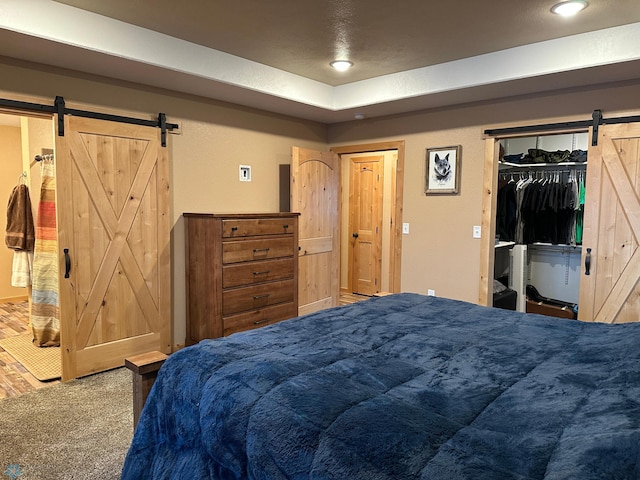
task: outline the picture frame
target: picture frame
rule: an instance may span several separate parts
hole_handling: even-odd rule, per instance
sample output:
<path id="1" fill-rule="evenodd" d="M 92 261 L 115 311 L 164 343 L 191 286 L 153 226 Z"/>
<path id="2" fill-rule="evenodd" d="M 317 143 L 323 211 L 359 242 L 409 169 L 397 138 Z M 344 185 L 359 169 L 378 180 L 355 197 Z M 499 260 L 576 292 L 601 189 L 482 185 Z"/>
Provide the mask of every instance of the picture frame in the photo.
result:
<path id="1" fill-rule="evenodd" d="M 461 166 L 461 145 L 447 147 L 427 148 L 426 155 L 425 195 L 442 194 L 458 194 L 459 190 Z"/>

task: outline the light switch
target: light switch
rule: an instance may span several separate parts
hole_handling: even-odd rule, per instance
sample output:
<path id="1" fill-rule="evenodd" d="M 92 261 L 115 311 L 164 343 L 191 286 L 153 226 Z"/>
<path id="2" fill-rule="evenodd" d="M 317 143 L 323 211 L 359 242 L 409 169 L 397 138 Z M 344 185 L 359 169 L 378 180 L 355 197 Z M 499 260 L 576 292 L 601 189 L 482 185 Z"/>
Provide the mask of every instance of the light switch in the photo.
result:
<path id="1" fill-rule="evenodd" d="M 409 234 L 409 223 L 403 223 L 402 226 L 402 233 L 406 235 Z"/>
<path id="2" fill-rule="evenodd" d="M 477 226 L 473 226 L 473 238 L 481 238 L 481 226 L 475 225 Z"/>
<path id="3" fill-rule="evenodd" d="M 240 165 L 239 168 L 239 179 L 240 181 L 251 182 L 251 166 L 247 165 Z"/>

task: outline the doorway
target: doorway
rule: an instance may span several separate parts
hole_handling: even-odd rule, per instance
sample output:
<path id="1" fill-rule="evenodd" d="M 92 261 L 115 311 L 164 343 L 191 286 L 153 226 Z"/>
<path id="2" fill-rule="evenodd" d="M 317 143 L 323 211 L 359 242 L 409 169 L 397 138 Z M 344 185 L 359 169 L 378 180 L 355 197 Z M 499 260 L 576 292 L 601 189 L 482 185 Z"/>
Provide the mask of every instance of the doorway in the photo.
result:
<path id="1" fill-rule="evenodd" d="M 400 293 L 401 263 L 403 173 L 404 165 L 404 140 L 378 143 L 335 147 L 330 149 L 341 156 L 342 167 L 341 188 L 341 201 L 342 207 L 341 228 L 340 293 L 352 293 L 370 295 L 380 292 Z M 359 179 L 354 177 L 356 171 L 365 175 Z"/>
<path id="2" fill-rule="evenodd" d="M 60 377 L 60 347 L 39 348 L 32 345 L 31 324 L 32 276 L 16 266 L 14 251 L 3 247 L 0 251 L 0 303 L 2 330 L 0 350 L 5 357 L 6 368 L 0 375 L 3 386 L 0 396 L 13 396 L 56 383 L 54 379 Z M 9 112 L 0 114 L 0 144 L 2 148 L 0 155 L 0 183 L 4 205 L 7 205 L 9 197 L 18 185 L 25 186 L 29 195 L 33 222 L 36 223 L 42 183 L 41 174 L 42 162 L 36 161 L 36 157 L 42 159 L 45 154 L 52 151 L 55 140 L 51 118 L 47 116 Z M 20 252 L 23 256 L 34 255 L 30 252 Z"/>

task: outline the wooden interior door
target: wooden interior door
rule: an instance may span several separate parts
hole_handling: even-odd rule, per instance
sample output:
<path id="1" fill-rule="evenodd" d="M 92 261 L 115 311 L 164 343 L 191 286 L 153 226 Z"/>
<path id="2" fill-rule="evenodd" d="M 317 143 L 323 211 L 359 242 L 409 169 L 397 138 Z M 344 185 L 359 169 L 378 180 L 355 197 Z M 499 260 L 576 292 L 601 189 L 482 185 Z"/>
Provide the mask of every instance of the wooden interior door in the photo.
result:
<path id="1" fill-rule="evenodd" d="M 351 282 L 351 292 L 360 294 L 372 295 L 380 291 L 380 285 L 382 265 L 382 196 L 384 156 L 369 156 L 365 157 L 351 157 L 350 164 L 349 223 L 351 235 L 350 241 L 352 247 L 349 252 L 349 263 Z"/>
<path id="2" fill-rule="evenodd" d="M 293 146 L 291 168 L 291 212 L 300 212 L 299 225 L 299 267 L 298 286 L 299 314 L 303 315 L 339 304 L 340 245 L 339 240 L 340 204 L 339 200 L 340 182 L 340 159 L 337 154 L 330 152 L 321 152 Z"/>
<path id="3" fill-rule="evenodd" d="M 588 153 L 587 186 L 582 252 L 583 270 L 580 287 L 579 319 L 609 323 L 622 323 L 640 320 L 640 251 L 639 247 L 640 233 L 640 124 L 601 125 L 597 145 L 590 147 Z M 586 262 L 590 263 L 590 272 L 586 275 Z"/>
<path id="4" fill-rule="evenodd" d="M 64 116 L 65 135 L 56 137 L 56 164 L 59 237 L 62 377 L 66 380 L 124 365 L 125 357 L 154 350 L 169 353 L 171 345 L 169 182 L 167 148 L 161 148 L 159 129 L 85 118 Z M 70 264 L 67 279 L 65 260 Z"/>

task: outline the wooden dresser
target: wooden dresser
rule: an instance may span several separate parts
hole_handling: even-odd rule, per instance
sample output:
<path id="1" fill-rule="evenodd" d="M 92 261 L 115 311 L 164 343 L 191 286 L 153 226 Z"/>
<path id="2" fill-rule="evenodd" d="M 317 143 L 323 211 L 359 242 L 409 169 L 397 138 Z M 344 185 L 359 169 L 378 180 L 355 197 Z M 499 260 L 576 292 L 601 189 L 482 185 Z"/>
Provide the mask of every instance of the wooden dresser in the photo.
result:
<path id="1" fill-rule="evenodd" d="M 220 337 L 241 331 L 256 328 L 298 315 L 298 214 L 288 213 L 260 214 L 237 214 L 229 215 L 184 213 L 186 256 L 186 344 L 191 345 L 203 339 Z"/>

